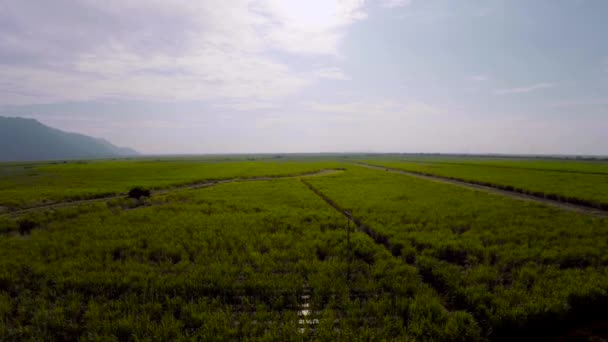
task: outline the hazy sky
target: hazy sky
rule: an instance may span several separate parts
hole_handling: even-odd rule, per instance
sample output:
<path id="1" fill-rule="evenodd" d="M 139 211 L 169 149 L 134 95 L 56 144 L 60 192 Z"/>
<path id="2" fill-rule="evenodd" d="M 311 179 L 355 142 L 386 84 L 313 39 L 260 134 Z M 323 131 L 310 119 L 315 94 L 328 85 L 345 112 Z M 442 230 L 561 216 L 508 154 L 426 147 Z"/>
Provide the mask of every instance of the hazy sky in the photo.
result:
<path id="1" fill-rule="evenodd" d="M 96 136 L 149 153 L 304 152 L 327 151 L 608 154 L 608 1 L 604 0 L 291 0 L 0 0 L 0 115 L 32 117 L 57 128 Z"/>

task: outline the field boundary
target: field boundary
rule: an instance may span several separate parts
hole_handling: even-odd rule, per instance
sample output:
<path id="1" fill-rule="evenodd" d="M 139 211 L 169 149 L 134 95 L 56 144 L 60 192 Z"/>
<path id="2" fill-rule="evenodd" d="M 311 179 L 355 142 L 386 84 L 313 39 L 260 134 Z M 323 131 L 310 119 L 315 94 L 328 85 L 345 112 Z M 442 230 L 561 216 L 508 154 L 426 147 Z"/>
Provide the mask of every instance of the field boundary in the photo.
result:
<path id="1" fill-rule="evenodd" d="M 334 201 L 312 185 L 308 182 L 306 180 L 300 179 L 303 184 L 305 185 L 313 192 L 327 203 L 327 204 L 346 217 L 355 224 L 357 230 L 366 234 L 377 244 L 379 244 L 386 248 L 394 257 L 396 253 L 393 253 L 393 247 L 389 241 L 388 236 L 377 232 L 370 227 L 366 225 L 359 219 L 354 217 L 351 212 L 345 209 L 340 206 Z"/>
<path id="2" fill-rule="evenodd" d="M 301 182 L 328 204 L 330 206 L 353 222 L 357 230 L 366 234 L 377 244 L 382 246 L 394 257 L 405 263 L 404 259 L 399 259 L 400 255 L 391 243 L 388 236 L 385 235 L 376 231 L 364 223 L 359 219 L 354 217 L 351 212 L 342 208 L 334 201 L 307 181 L 301 179 Z M 442 301 L 442 306 L 447 312 L 466 311 L 467 308 L 450 305 L 449 301 L 432 283 L 428 282 L 422 273 L 422 270 L 416 265 L 409 264 L 410 266 L 415 267 L 420 277 L 421 281 L 434 290 Z"/>
<path id="3" fill-rule="evenodd" d="M 535 322 L 534 319 L 527 321 L 515 331 L 510 331 L 510 328 L 499 330 L 493 330 L 493 327 L 486 325 L 483 316 L 478 312 L 471 310 L 468 303 L 464 301 L 455 300 L 453 289 L 445 288 L 441 288 L 446 285 L 432 279 L 433 275 L 416 261 L 408 264 L 416 268 L 422 282 L 435 291 L 441 300 L 441 304 L 444 310 L 448 312 L 455 312 L 462 311 L 471 314 L 476 322 L 480 327 L 488 340 L 507 341 L 533 336 L 537 337 L 539 340 L 556 339 L 566 335 L 566 333 L 579 329 L 580 322 L 575 322 L 573 326 L 564 325 L 567 320 L 563 320 L 556 319 L 550 323 L 552 328 L 555 323 L 559 326 L 552 331 L 548 331 L 546 326 L 542 326 L 543 322 Z M 365 224 L 359 219 L 354 217 L 351 211 L 344 209 L 333 200 L 321 191 L 305 180 L 301 179 L 301 182 L 322 199 L 330 206 L 350 220 L 354 222 L 357 230 L 366 234 L 377 244 L 384 246 L 394 257 L 398 258 L 403 262 L 407 262 L 397 254 L 388 236 L 382 234 L 375 231 L 369 226 Z M 577 307 L 574 311 L 567 312 L 568 317 L 575 317 L 584 316 L 584 312 Z M 443 179 L 429 179 L 432 181 L 438 181 L 445 184 Z M 582 330 L 589 325 L 585 320 Z M 606 320 L 602 318 L 601 322 L 605 324 Z M 414 174 L 413 177 L 420 177 Z M 467 183 L 465 187 L 470 187 Z"/>
<path id="4" fill-rule="evenodd" d="M 157 196 L 180 191 L 206 188 L 218 185 L 238 182 L 265 181 L 303 177 L 308 177 L 323 176 L 345 171 L 337 167 L 336 169 L 323 169 L 315 171 L 298 174 L 294 174 L 271 176 L 247 177 L 208 180 L 180 186 L 169 187 L 164 189 L 156 190 L 151 190 L 151 196 Z M 62 202 L 37 206 L 27 208 L 18 210 L 4 212 L 0 212 L 0 216 L 14 217 L 32 212 L 51 209 L 107 201 L 117 199 L 126 198 L 127 192 L 114 195 L 106 196 L 88 199 Z"/>
<path id="5" fill-rule="evenodd" d="M 471 181 L 454 177 L 446 177 L 428 173 L 411 171 L 361 162 L 352 162 L 351 164 L 375 170 L 407 175 L 427 180 L 448 184 L 455 185 L 466 188 L 504 196 L 516 199 L 535 202 L 570 211 L 601 217 L 608 217 L 608 205 L 594 203 L 583 200 L 571 198 L 566 198 L 562 196 L 556 195 L 532 192 L 510 186 L 504 186 L 491 183 Z"/>
<path id="6" fill-rule="evenodd" d="M 420 164 L 430 164 L 453 165 L 461 166 L 482 167 L 523 170 L 542 171 L 564 173 L 586 174 L 608 176 L 608 172 L 589 171 L 579 170 L 557 169 L 546 168 L 546 169 L 541 168 L 523 167 L 504 165 L 489 164 L 473 163 L 459 162 L 441 161 L 427 161 L 419 160 L 399 159 L 394 161 L 400 162 Z"/>

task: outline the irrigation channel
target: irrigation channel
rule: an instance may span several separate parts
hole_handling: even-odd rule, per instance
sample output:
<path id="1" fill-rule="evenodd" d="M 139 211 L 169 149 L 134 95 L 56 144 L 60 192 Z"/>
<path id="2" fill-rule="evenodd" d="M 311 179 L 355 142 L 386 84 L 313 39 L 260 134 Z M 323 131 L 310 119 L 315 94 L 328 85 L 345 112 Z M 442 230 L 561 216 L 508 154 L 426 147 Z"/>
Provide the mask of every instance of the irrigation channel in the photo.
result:
<path id="1" fill-rule="evenodd" d="M 602 209 L 560 201 L 538 196 L 531 195 L 513 191 L 501 189 L 491 186 L 483 185 L 465 181 L 453 179 L 445 177 L 403 170 L 365 163 L 359 162 L 354 162 L 351 164 L 371 169 L 411 176 L 426 180 L 459 186 L 465 188 L 508 197 L 520 200 L 534 202 L 574 212 L 600 217 L 608 217 L 608 211 Z"/>
<path id="2" fill-rule="evenodd" d="M 350 234 L 350 222 L 354 222 L 357 231 L 365 233 L 376 243 L 386 248 L 395 257 L 399 257 L 393 251 L 392 245 L 387 237 L 375 231 L 359 219 L 354 216 L 352 212 L 342 208 L 333 200 L 302 178 L 301 182 L 305 184 L 308 188 L 326 202 L 331 207 L 346 217 L 348 221 L 347 236 Z M 562 341 L 562 337 L 579 334 L 587 334 L 589 329 L 600 324 L 602 328 L 606 326 L 607 320 L 595 320 L 597 321 L 588 322 L 580 326 L 566 327 L 564 331 L 559 330 L 553 333 L 549 332 L 542 336 L 542 340 L 547 340 Z M 433 282 L 428 279 L 415 264 L 413 266 L 417 268 L 421 280 L 436 291 L 439 296 L 443 298 L 442 306 L 447 312 L 465 311 L 470 312 L 463 304 L 452 303 L 441 294 L 441 289 Z M 317 320 L 313 322 L 309 320 L 306 322 L 311 326 L 320 322 Z M 477 319 L 479 319 L 475 313 L 470 313 Z M 349 252 L 349 264 L 350 262 L 350 250 Z M 302 328 L 299 331 L 304 332 Z M 350 277 L 347 274 L 347 279 Z M 299 323 L 302 324 L 302 319 Z"/>
<path id="3" fill-rule="evenodd" d="M 388 237 L 382 234 L 377 232 L 354 216 L 352 212 L 340 207 L 337 203 L 304 179 L 300 179 L 302 183 L 306 185 L 309 189 L 326 202 L 330 206 L 338 212 L 346 217 L 348 222 L 347 225 L 347 239 L 349 240 L 350 233 L 350 222 L 353 222 L 357 231 L 362 232 L 369 236 L 375 243 L 385 248 L 395 257 L 397 257 L 393 251 L 393 247 L 390 242 Z M 447 307 L 447 300 L 443 305 L 444 309 L 449 312 L 457 311 L 465 308 L 451 307 Z M 350 263 L 352 259 L 351 257 L 350 246 L 349 248 L 348 259 L 349 268 L 347 272 L 347 279 L 350 279 Z M 437 290 L 431 283 L 426 282 L 424 277 L 421 273 L 421 279 L 427 283 L 428 285 Z M 347 240 L 347 245 L 349 246 L 349 242 Z"/>
<path id="4" fill-rule="evenodd" d="M 182 186 L 172 187 L 152 191 L 150 196 L 156 196 L 180 191 L 197 189 L 210 187 L 223 184 L 239 182 L 262 181 L 267 181 L 281 179 L 322 176 L 343 172 L 345 169 L 323 169 L 318 171 L 299 174 L 278 176 L 249 177 L 245 178 L 237 178 L 213 180 L 198 182 Z M 36 211 L 52 209 L 63 207 L 106 201 L 123 198 L 128 195 L 125 193 L 120 194 L 100 197 L 91 199 L 71 201 L 35 206 L 24 209 L 5 212 L 0 212 L 0 216 L 5 216 L 14 217 Z"/>

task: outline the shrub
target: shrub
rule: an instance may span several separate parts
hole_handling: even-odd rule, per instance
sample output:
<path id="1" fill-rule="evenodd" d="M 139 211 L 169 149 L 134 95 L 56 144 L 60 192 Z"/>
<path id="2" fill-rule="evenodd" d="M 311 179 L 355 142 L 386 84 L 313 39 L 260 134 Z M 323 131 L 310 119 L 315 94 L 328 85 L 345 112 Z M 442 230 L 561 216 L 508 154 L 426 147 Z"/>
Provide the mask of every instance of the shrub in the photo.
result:
<path id="1" fill-rule="evenodd" d="M 150 190 L 140 187 L 135 187 L 128 192 L 128 196 L 129 198 L 138 199 L 138 200 L 142 197 L 150 197 Z"/>

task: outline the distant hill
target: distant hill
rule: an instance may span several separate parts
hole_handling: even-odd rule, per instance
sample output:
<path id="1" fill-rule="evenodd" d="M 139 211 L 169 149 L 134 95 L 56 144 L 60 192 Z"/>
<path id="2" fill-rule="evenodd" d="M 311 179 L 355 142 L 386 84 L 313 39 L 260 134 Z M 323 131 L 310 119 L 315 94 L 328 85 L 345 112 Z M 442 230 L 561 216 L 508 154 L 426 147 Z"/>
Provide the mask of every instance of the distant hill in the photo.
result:
<path id="1" fill-rule="evenodd" d="M 16 161 L 94 158 L 126 156 L 139 154 L 135 150 L 128 148 L 115 146 L 106 140 L 75 133 L 68 133 L 45 125 L 34 119 L 0 117 L 0 161 Z"/>

